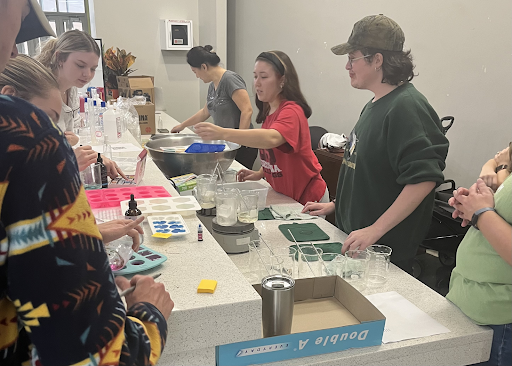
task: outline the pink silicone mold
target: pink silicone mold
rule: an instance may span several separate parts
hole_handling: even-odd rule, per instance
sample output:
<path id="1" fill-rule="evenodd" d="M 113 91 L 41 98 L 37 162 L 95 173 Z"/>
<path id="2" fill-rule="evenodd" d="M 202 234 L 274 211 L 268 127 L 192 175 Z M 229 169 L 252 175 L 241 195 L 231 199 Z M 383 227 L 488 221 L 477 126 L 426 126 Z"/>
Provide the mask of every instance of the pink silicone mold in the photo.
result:
<path id="1" fill-rule="evenodd" d="M 98 208 L 119 207 L 121 201 L 130 200 L 130 194 L 134 194 L 135 198 L 136 199 L 162 197 L 171 197 L 171 195 L 163 186 L 136 186 L 134 187 L 101 189 L 93 190 L 87 190 L 86 193 L 89 204 L 94 209 Z"/>

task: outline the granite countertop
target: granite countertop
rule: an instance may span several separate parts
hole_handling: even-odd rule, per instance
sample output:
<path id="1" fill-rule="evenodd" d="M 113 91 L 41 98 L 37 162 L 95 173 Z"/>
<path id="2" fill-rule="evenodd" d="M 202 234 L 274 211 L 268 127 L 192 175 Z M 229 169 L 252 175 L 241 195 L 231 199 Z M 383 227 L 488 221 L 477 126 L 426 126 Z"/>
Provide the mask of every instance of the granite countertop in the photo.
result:
<path id="1" fill-rule="evenodd" d="M 249 253 L 227 255 L 206 229 L 203 242 L 197 242 L 195 231 L 200 221 L 194 216 L 184 218 L 192 234 L 185 237 L 173 239 L 170 244 L 146 236 L 145 245 L 167 255 L 168 260 L 161 266 L 147 273 L 163 272 L 162 280 L 177 305 L 169 321 L 169 334 L 166 347 L 159 365 L 215 365 L 215 345 L 219 345 L 261 337 L 261 300 L 244 276 L 250 269 L 248 265 Z M 490 351 L 492 332 L 489 328 L 477 326 L 449 301 L 392 264 L 387 284 L 382 287 L 363 291 L 364 295 L 379 292 L 396 291 L 440 323 L 450 329 L 449 333 L 358 349 L 350 349 L 345 351 L 273 363 L 280 366 L 306 365 L 466 365 L 485 360 Z M 287 241 L 277 227 L 290 221 L 270 220 L 259 221 L 255 224 L 264 240 L 274 248 L 287 246 L 293 243 Z M 163 185 L 172 195 L 176 193 L 151 160 L 147 162 L 143 185 Z M 301 221 L 315 223 L 330 236 L 329 242 L 335 241 L 344 242 L 345 234 L 323 219 Z M 285 204 L 294 207 L 302 207 L 299 203 L 270 189 L 266 204 Z M 197 294 L 195 289 L 202 278 L 218 280 L 218 286 L 215 294 Z M 166 114 L 161 113 L 164 126 L 170 130 L 178 122 Z M 239 170 L 242 166 L 235 161 L 231 167 Z M 148 234 L 149 228 L 145 223 L 144 229 Z"/>

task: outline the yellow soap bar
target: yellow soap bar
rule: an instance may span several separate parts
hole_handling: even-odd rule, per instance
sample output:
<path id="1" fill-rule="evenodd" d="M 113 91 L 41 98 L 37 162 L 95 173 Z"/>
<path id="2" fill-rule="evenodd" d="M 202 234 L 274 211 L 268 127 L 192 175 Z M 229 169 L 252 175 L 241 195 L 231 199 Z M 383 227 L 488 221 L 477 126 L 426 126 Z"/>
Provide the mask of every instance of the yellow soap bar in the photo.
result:
<path id="1" fill-rule="evenodd" d="M 214 293 L 217 285 L 217 281 L 215 280 L 206 280 L 202 279 L 200 283 L 197 290 L 198 293 Z"/>
<path id="2" fill-rule="evenodd" d="M 152 235 L 152 237 L 161 238 L 168 238 L 172 236 L 172 234 L 168 233 L 156 233 Z"/>

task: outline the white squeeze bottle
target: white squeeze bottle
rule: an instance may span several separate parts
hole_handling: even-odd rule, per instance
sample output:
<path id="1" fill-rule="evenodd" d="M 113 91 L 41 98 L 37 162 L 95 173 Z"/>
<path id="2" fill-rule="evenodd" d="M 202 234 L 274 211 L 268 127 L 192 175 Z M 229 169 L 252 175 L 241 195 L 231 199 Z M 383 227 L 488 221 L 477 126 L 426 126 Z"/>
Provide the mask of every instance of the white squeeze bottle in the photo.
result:
<path id="1" fill-rule="evenodd" d="M 110 143 L 114 143 L 118 142 L 120 135 L 120 116 L 114 109 L 110 104 L 107 110 L 103 114 L 103 123 L 104 135 L 108 135 L 108 140 Z"/>

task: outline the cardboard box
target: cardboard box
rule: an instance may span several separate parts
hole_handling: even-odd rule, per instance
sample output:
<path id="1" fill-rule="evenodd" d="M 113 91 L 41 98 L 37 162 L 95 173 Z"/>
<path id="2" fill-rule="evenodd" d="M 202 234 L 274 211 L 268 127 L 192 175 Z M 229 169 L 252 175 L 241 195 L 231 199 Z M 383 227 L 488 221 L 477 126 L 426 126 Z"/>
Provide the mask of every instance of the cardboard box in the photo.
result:
<path id="1" fill-rule="evenodd" d="M 138 95 L 146 97 L 147 102 L 150 102 L 154 104 L 154 76 L 148 76 L 144 75 L 142 76 L 117 76 L 118 88 L 120 96 L 125 97 L 131 98 Z"/>
<path id="2" fill-rule="evenodd" d="M 139 124 L 140 130 L 142 135 L 148 135 L 156 133 L 155 116 L 155 105 L 152 103 L 148 103 L 145 105 L 136 105 L 134 106 L 139 116 Z"/>
<path id="3" fill-rule="evenodd" d="M 331 276 L 296 280 L 295 287 L 295 300 L 292 329 L 292 334 L 223 345 L 216 347 L 216 366 L 226 366 L 258 364 L 278 361 L 340 351 L 352 348 L 375 346 L 381 345 L 385 322 L 385 317 L 360 293 L 341 278 L 337 276 Z M 254 285 L 255 289 L 261 294 L 261 285 Z"/>

